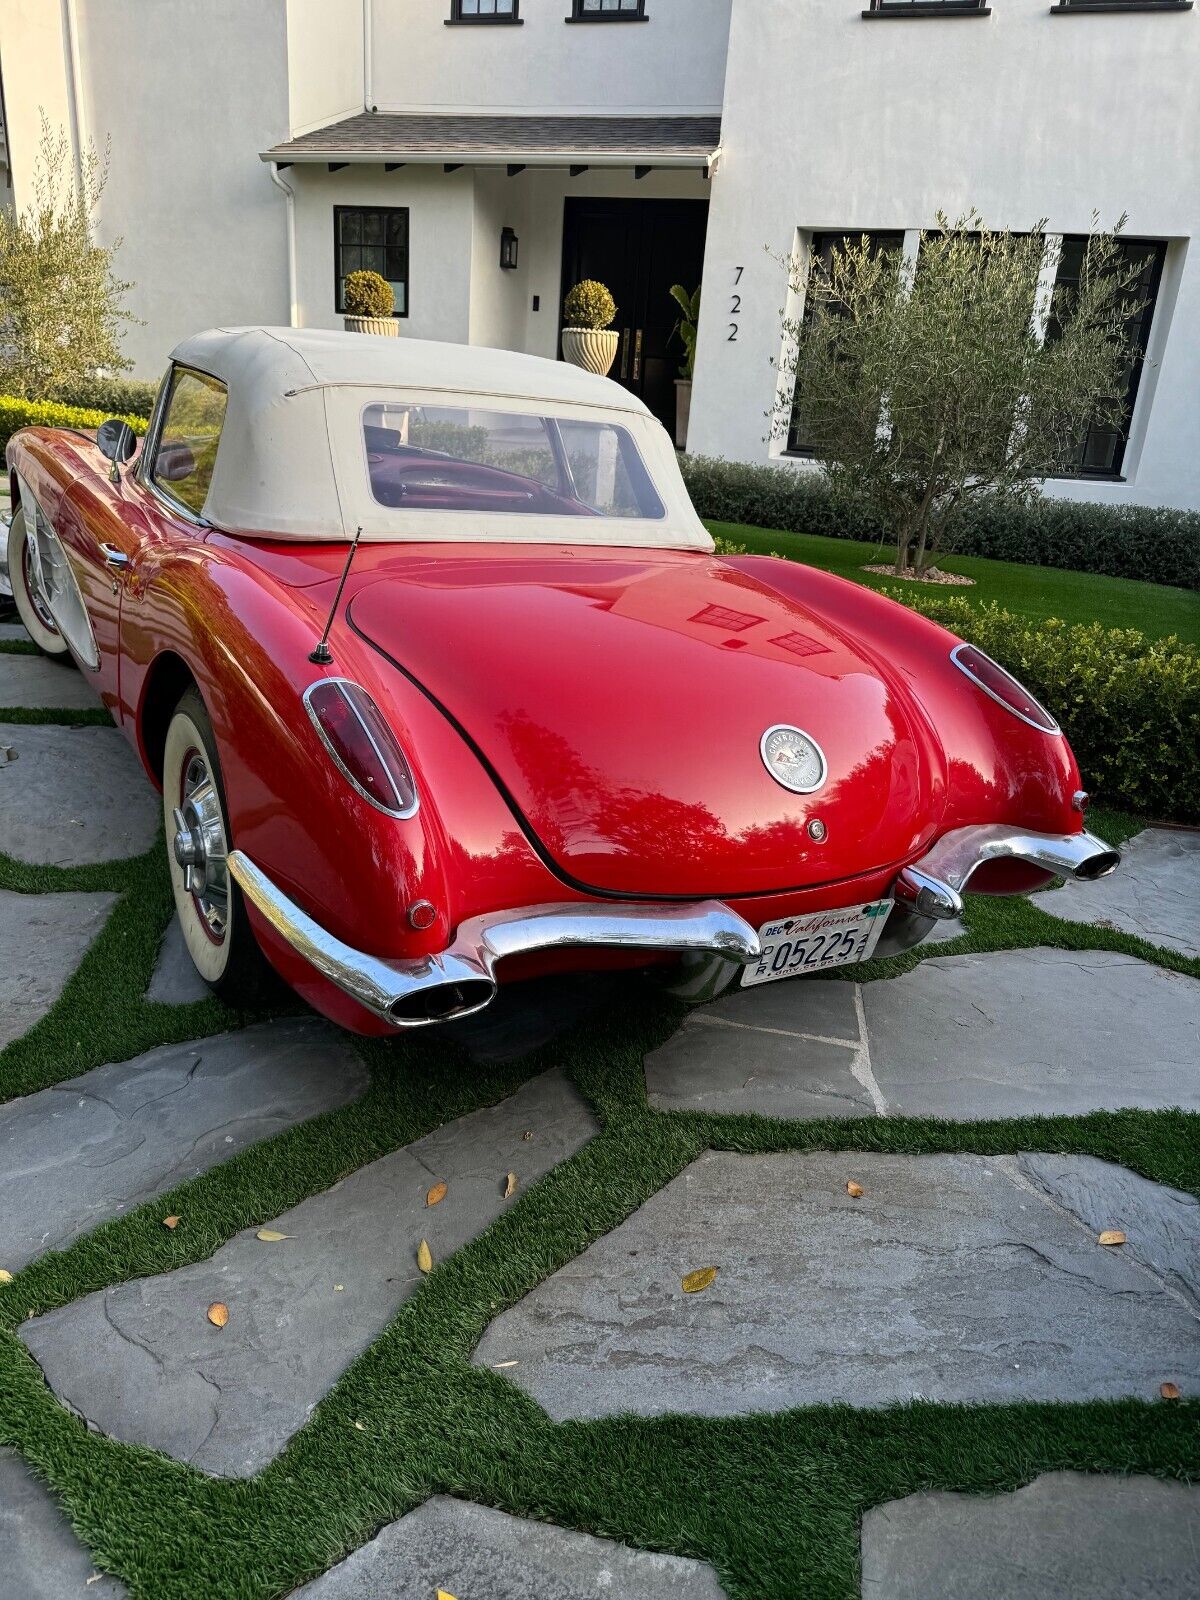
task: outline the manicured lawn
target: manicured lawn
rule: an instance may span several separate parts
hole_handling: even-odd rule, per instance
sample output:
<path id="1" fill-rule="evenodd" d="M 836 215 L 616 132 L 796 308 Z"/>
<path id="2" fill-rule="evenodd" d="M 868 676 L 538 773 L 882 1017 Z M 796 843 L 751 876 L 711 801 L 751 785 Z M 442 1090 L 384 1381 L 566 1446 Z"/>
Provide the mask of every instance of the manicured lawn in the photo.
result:
<path id="1" fill-rule="evenodd" d="M 963 573 L 975 579 L 975 585 L 933 591 L 977 602 L 994 602 L 1011 611 L 1037 620 L 1054 617 L 1073 623 L 1101 622 L 1107 627 L 1135 628 L 1156 639 L 1174 634 L 1184 642 L 1200 646 L 1200 594 L 1168 586 L 972 557 L 946 556 L 937 563 L 946 571 Z M 891 560 L 891 549 L 863 543 L 718 522 L 707 523 L 714 536 L 759 553 L 776 553 L 873 587 L 927 587 L 906 585 L 905 581 L 861 571 L 864 564 Z"/>

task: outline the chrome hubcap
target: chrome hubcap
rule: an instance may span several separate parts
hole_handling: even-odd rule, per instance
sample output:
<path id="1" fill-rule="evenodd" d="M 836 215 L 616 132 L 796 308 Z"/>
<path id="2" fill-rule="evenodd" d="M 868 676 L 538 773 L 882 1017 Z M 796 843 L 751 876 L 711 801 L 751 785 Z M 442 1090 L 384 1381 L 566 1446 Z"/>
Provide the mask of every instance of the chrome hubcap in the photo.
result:
<path id="1" fill-rule="evenodd" d="M 40 579 L 27 533 L 22 552 L 22 575 L 27 596 L 40 623 L 49 631 L 57 634 L 59 630 L 43 594 Z"/>
<path id="2" fill-rule="evenodd" d="M 205 759 L 200 753 L 192 753 L 187 762 L 182 781 L 182 804 L 172 812 L 175 832 L 172 842 L 174 858 L 183 871 L 184 887 L 192 897 L 207 931 L 216 943 L 223 939 L 228 925 L 229 885 L 226 838 L 219 796 Z"/>

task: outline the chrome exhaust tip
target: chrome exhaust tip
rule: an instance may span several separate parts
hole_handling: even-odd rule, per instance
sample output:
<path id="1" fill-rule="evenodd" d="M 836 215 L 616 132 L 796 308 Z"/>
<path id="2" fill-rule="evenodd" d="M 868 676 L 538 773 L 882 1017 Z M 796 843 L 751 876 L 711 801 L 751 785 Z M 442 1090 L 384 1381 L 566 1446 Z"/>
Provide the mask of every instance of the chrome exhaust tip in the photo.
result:
<path id="1" fill-rule="evenodd" d="M 1107 877 L 1117 870 L 1122 859 L 1119 851 L 1111 848 L 1103 848 L 1082 860 L 1071 876 L 1079 880 L 1091 882 Z M 1092 836 L 1096 844 L 1103 843 Z"/>
<path id="2" fill-rule="evenodd" d="M 392 1001 L 387 1010 L 387 1020 L 399 1029 L 410 1029 L 439 1024 L 472 1016 L 486 1008 L 496 997 L 497 985 L 487 978 L 461 980 L 454 983 L 440 983 L 416 989 Z"/>

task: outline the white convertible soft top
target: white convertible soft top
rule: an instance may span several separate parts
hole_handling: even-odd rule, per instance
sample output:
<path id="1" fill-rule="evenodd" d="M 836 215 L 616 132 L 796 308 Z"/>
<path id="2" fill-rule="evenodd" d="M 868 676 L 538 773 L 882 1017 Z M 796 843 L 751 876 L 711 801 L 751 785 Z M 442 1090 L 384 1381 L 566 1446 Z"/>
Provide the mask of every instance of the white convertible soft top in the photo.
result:
<path id="1" fill-rule="evenodd" d="M 365 540 L 534 542 L 713 550 L 712 540 L 691 505 L 668 434 L 640 400 L 613 382 L 564 363 L 493 349 L 311 329 L 248 327 L 210 330 L 179 343 L 171 359 L 221 380 L 227 391 L 227 408 L 204 510 L 207 520 L 224 529 L 293 540 L 350 540 L 360 526 Z M 537 515 L 384 506 L 372 494 L 363 429 L 366 407 L 407 403 L 435 407 L 462 407 L 612 424 L 629 432 L 666 511 L 662 518 Z"/>

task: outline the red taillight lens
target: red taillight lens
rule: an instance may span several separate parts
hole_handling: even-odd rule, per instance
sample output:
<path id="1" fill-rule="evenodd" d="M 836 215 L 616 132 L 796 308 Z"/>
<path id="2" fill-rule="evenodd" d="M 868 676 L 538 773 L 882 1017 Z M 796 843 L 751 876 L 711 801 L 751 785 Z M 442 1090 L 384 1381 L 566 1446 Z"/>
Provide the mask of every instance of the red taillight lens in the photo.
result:
<path id="1" fill-rule="evenodd" d="M 1062 731 L 1056 721 L 1013 676 L 978 648 L 968 644 L 961 644 L 951 652 L 951 660 L 966 676 L 988 695 L 1026 723 L 1046 733 L 1057 734 Z"/>
<path id="2" fill-rule="evenodd" d="M 327 750 L 352 786 L 378 809 L 397 817 L 409 817 L 417 810 L 417 794 L 411 770 L 393 734 L 372 699 L 361 687 L 347 680 L 328 679 L 311 686 L 304 698 L 308 713 Z"/>

